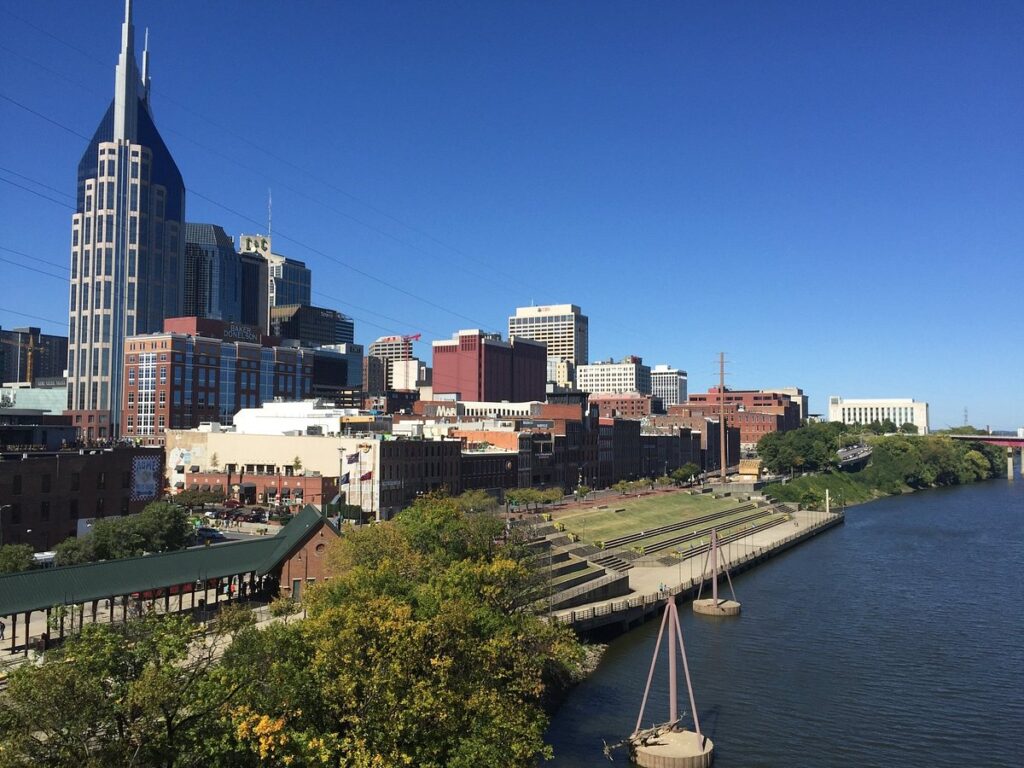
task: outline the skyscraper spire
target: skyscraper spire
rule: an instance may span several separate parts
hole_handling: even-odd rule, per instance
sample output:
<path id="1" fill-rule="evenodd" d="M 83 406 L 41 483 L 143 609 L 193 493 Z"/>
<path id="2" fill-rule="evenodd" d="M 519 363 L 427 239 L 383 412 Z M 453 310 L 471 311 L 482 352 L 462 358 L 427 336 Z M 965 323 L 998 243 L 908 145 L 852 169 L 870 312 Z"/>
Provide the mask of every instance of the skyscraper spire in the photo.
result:
<path id="1" fill-rule="evenodd" d="M 142 61 L 142 74 L 141 78 L 143 91 L 142 99 L 146 102 L 147 109 L 149 105 L 150 87 L 149 64 L 148 33 L 148 27 L 146 27 L 144 37 L 144 47 Z"/>
<path id="2" fill-rule="evenodd" d="M 137 109 L 139 78 L 134 49 L 134 30 L 132 20 L 132 0 L 125 0 L 125 17 L 122 27 L 121 49 L 115 75 L 114 140 L 136 140 L 137 132 Z"/>

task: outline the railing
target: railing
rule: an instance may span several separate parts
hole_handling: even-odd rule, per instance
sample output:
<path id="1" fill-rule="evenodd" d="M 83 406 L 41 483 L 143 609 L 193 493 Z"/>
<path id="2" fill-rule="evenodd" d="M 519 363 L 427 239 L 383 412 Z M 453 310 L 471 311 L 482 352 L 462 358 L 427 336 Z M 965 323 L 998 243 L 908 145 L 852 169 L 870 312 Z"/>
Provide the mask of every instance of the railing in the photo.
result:
<path id="1" fill-rule="evenodd" d="M 554 620 L 563 624 L 576 624 L 642 607 L 647 608 L 660 603 L 668 596 L 677 596 L 682 593 L 691 591 L 699 585 L 703 579 L 692 578 L 685 582 L 656 593 L 650 593 L 607 603 L 580 610 L 573 610 L 554 616 Z M 844 518 L 844 513 L 831 513 L 827 518 L 813 522 L 807 527 L 797 533 L 785 537 L 769 545 L 759 546 L 723 565 L 732 572 L 738 567 L 783 548 L 790 543 L 806 537 L 819 529 L 830 527 Z"/>

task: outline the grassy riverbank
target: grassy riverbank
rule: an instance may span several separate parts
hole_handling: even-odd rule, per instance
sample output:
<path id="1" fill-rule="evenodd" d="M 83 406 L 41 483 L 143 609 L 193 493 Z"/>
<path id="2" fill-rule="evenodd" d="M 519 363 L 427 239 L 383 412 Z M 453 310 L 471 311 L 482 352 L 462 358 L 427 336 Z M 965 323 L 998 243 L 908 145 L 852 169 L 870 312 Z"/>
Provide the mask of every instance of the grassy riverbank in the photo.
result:
<path id="1" fill-rule="evenodd" d="M 798 477 L 788 483 L 770 485 L 768 492 L 779 500 L 820 507 L 827 488 L 835 502 L 860 503 L 884 496 L 911 492 L 927 488 L 965 484 L 1005 475 L 1005 459 L 999 448 L 982 444 L 955 441 L 944 435 L 915 436 L 901 435 L 874 436 L 851 434 L 839 424 L 805 426 L 764 446 L 774 471 L 784 470 L 783 461 L 805 469 L 817 470 L 817 474 Z M 832 460 L 836 448 L 857 441 L 870 445 L 874 451 L 867 467 L 857 472 L 838 472 Z"/>

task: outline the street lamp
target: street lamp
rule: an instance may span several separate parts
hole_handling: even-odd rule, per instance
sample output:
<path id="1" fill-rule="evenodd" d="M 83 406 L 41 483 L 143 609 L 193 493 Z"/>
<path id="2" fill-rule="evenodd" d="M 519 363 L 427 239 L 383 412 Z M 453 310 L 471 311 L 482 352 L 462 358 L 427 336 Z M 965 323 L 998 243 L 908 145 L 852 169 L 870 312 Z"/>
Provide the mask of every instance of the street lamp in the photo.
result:
<path id="1" fill-rule="evenodd" d="M 0 505 L 0 546 L 4 545 L 3 544 L 3 514 L 7 511 L 13 509 L 13 505 L 8 504 L 4 505 Z"/>

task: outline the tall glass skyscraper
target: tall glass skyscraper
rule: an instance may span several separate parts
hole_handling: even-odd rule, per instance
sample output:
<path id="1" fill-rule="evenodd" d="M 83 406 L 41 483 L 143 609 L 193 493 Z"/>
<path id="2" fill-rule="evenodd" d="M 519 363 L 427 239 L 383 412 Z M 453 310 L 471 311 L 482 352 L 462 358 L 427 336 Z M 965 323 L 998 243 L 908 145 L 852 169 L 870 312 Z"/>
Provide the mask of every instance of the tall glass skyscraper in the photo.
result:
<path id="1" fill-rule="evenodd" d="M 94 439 L 120 436 L 124 337 L 162 330 L 163 318 L 181 315 L 184 271 L 184 230 L 185 190 L 181 174 L 155 126 L 149 103 L 149 60 L 147 39 L 141 75 L 135 57 L 131 0 L 126 0 L 119 60 L 115 72 L 115 95 L 78 165 L 77 209 L 72 222 L 71 274 L 69 313 L 68 410 L 84 437 Z"/>
<path id="2" fill-rule="evenodd" d="M 185 276 L 183 306 L 183 315 L 237 322 L 242 321 L 242 263 L 239 255 L 235 250 L 233 241 L 220 226 L 187 222 L 185 226 Z"/>

